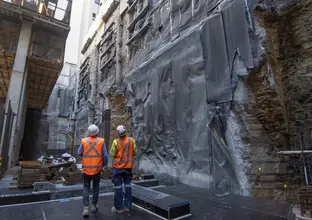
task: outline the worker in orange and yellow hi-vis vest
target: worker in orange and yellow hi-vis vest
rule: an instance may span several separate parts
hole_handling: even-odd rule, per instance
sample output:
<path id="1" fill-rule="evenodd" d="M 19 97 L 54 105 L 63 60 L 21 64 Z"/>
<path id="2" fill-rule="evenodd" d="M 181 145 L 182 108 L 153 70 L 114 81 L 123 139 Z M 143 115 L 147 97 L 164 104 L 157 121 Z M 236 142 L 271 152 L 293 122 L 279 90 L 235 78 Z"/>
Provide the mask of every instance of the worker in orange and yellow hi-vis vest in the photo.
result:
<path id="1" fill-rule="evenodd" d="M 114 193 L 114 207 L 112 207 L 112 212 L 122 213 L 125 211 L 130 211 L 132 203 L 132 192 L 131 188 L 132 174 L 132 170 L 134 159 L 136 152 L 136 145 L 135 140 L 131 137 L 126 137 L 126 130 L 125 126 L 119 125 L 116 130 L 119 137 L 113 141 L 111 151 L 110 149 L 110 154 L 113 159 L 113 169 L 114 167 L 113 173 Z M 123 195 L 122 184 L 124 184 L 125 190 L 124 203 L 123 200 Z"/>
<path id="2" fill-rule="evenodd" d="M 88 137 L 81 140 L 81 144 L 78 150 L 78 155 L 82 156 L 82 169 L 84 178 L 83 197 L 83 207 L 84 205 L 83 214 L 84 218 L 89 216 L 89 194 L 91 179 L 93 183 L 93 204 L 91 208 L 91 213 L 97 213 L 98 208 L 99 185 L 101 178 L 101 172 L 104 166 L 107 165 L 108 159 L 108 155 L 104 140 L 98 136 L 99 128 L 93 124 L 88 127 Z"/>

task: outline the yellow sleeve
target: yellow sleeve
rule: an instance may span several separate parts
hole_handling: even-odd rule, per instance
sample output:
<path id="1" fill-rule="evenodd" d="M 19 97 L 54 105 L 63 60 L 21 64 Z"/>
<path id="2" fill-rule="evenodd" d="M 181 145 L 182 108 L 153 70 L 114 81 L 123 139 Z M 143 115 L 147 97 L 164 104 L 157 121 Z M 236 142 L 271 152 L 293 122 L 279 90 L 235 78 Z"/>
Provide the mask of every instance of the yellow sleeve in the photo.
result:
<path id="1" fill-rule="evenodd" d="M 117 146 L 118 148 L 117 140 L 115 139 L 112 144 L 112 146 L 110 152 L 110 156 L 114 158 L 117 152 Z"/>
<path id="2" fill-rule="evenodd" d="M 136 153 L 136 143 L 134 139 L 132 137 L 133 143 L 133 152 L 135 156 Z"/>

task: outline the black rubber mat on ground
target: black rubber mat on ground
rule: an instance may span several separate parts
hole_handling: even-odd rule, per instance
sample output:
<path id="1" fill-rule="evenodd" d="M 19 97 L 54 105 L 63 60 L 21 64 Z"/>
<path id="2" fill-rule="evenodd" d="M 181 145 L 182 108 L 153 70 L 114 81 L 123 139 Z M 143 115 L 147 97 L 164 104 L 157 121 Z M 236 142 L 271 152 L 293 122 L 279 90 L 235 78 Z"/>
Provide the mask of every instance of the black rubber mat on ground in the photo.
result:
<path id="1" fill-rule="evenodd" d="M 274 201 L 269 201 L 258 198 L 247 197 L 230 194 L 222 195 L 206 190 L 185 185 L 176 185 L 173 186 L 155 189 L 156 190 L 162 192 L 184 199 L 191 201 L 191 209 L 192 217 L 186 218 L 200 220 L 204 219 L 213 220 L 292 220 L 294 216 L 289 217 L 290 205 Z M 79 219 L 83 219 L 81 215 L 82 209 L 82 202 L 80 198 L 79 200 L 65 200 L 57 202 L 42 203 L 25 205 L 18 205 L 7 207 L 0 207 L 0 220 L 38 220 Z M 90 215 L 89 219 L 122 220 L 130 219 L 139 220 L 156 220 L 158 218 L 134 207 L 133 211 L 129 214 L 115 214 L 110 211 L 113 204 L 113 200 L 112 196 L 100 197 L 99 212 L 95 215 Z"/>
<path id="2" fill-rule="evenodd" d="M 183 199 L 164 193 L 143 187 L 136 185 L 132 185 L 132 199 L 135 204 L 160 216 L 167 219 L 171 219 L 180 218 L 185 216 L 191 214 L 190 205 L 191 201 Z"/>
<path id="3" fill-rule="evenodd" d="M 276 201 L 270 201 L 259 198 L 248 197 L 230 194 L 218 194 L 207 190 L 184 185 L 176 185 L 173 186 L 155 189 L 156 190 L 162 192 L 184 199 L 191 201 L 191 207 L 192 219 L 208 219 L 215 220 L 213 219 L 224 220 L 287 220 L 294 219 L 294 216 L 289 216 L 290 210 L 291 208 L 289 204 Z"/>
<path id="4" fill-rule="evenodd" d="M 83 184 L 68 186 L 63 186 L 59 184 L 49 192 L 34 194 L 32 189 L 30 190 L 4 190 L 0 191 L 0 205 L 7 205 L 24 203 L 44 201 L 62 199 L 82 196 Z M 100 184 L 100 193 L 105 193 L 113 191 L 113 185 L 111 181 L 107 180 L 102 180 Z M 92 194 L 92 187 L 89 193 Z"/>
<path id="5" fill-rule="evenodd" d="M 52 220 L 71 219 L 75 220 L 84 219 L 81 214 L 82 212 L 82 200 L 62 200 L 64 201 L 43 203 L 5 207 L 0 208 L 0 219 L 3 220 Z M 112 196 L 101 197 L 99 203 L 99 209 L 98 213 L 94 214 L 90 214 L 88 219 L 95 220 L 123 220 L 127 219 L 140 220 L 154 220 L 159 219 L 149 214 L 134 207 L 130 214 L 129 213 L 117 214 L 111 212 L 111 208 L 113 205 L 113 199 Z"/>

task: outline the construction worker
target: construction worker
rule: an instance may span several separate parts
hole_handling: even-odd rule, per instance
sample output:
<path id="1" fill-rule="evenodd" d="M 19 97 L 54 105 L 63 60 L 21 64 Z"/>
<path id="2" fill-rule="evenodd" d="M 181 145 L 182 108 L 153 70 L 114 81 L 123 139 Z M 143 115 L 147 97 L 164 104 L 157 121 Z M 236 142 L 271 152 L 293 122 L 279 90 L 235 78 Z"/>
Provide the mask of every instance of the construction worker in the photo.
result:
<path id="1" fill-rule="evenodd" d="M 112 182 L 114 183 L 114 207 L 112 207 L 112 212 L 122 213 L 125 211 L 130 211 L 132 203 L 132 193 L 131 188 L 132 172 L 133 162 L 136 151 L 136 144 L 133 138 L 126 136 L 126 129 L 124 125 L 119 125 L 116 130 L 119 137 L 113 141 L 111 151 L 110 149 L 110 154 L 113 159 L 113 178 Z M 122 184 L 124 184 L 125 190 L 125 197 L 123 203 L 123 193 Z"/>
<path id="2" fill-rule="evenodd" d="M 99 184 L 101 179 L 101 172 L 104 166 L 107 165 L 108 155 L 104 140 L 103 138 L 99 138 L 98 133 L 100 128 L 93 124 L 88 127 L 88 137 L 81 140 L 81 144 L 78 150 L 78 155 L 82 156 L 82 168 L 84 180 L 83 195 L 83 217 L 89 217 L 89 194 L 91 179 L 93 183 L 93 200 L 91 210 L 92 213 L 97 213 L 98 209 Z"/>

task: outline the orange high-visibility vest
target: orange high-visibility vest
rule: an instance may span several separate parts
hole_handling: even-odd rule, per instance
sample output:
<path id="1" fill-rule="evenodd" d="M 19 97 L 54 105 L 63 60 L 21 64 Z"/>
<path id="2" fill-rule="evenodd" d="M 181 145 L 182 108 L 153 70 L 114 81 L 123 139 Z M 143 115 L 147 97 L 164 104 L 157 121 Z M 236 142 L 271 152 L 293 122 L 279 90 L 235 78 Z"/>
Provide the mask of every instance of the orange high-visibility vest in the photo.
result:
<path id="1" fill-rule="evenodd" d="M 125 137 L 123 140 L 120 138 L 116 139 L 117 141 L 117 153 L 115 156 L 113 164 L 114 168 L 132 168 L 133 164 L 134 150 L 134 142 L 133 138 L 129 137 Z"/>
<path id="2" fill-rule="evenodd" d="M 82 162 L 82 171 L 87 175 L 94 175 L 100 172 L 103 168 L 103 150 L 104 140 L 103 138 L 95 137 L 89 137 L 81 140 L 83 149 Z"/>

